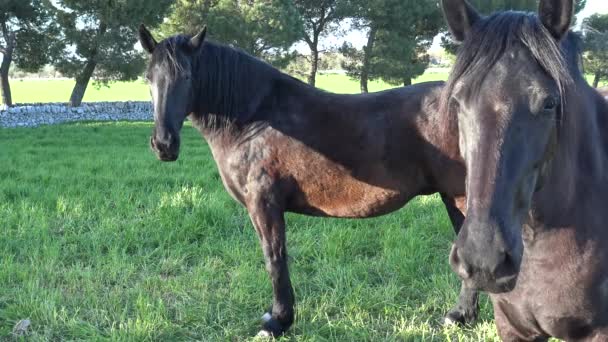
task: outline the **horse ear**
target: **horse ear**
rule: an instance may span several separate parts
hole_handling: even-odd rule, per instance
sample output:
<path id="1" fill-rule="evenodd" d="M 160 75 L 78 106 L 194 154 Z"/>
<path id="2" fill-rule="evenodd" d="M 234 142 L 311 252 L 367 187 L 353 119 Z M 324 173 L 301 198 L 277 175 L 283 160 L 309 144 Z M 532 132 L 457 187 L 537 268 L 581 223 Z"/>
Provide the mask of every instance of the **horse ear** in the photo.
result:
<path id="1" fill-rule="evenodd" d="M 466 0 L 442 0 L 442 5 L 444 16 L 454 39 L 459 42 L 464 41 L 473 26 L 481 17 L 474 7 L 469 4 Z"/>
<path id="2" fill-rule="evenodd" d="M 156 40 L 153 37 L 150 31 L 146 28 L 144 24 L 141 24 L 139 28 L 139 39 L 140 43 L 144 49 L 145 50 L 149 53 L 152 54 L 157 44 Z"/>
<path id="3" fill-rule="evenodd" d="M 551 33 L 556 39 L 561 40 L 570 28 L 573 19 L 574 7 L 573 0 L 541 0 L 539 6 L 539 16 L 542 23 Z"/>
<path id="4" fill-rule="evenodd" d="M 206 36 L 207 30 L 207 26 L 204 26 L 204 28 L 198 34 L 191 38 L 190 43 L 191 49 L 192 47 L 193 51 L 197 51 L 203 44 Z"/>

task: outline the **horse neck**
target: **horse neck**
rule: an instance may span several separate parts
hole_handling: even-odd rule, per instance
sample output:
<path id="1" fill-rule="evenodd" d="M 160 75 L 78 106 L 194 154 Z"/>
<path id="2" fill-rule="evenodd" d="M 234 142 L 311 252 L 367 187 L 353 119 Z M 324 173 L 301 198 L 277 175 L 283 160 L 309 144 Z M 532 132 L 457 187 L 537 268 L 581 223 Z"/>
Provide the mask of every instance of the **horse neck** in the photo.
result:
<path id="1" fill-rule="evenodd" d="M 220 133 L 238 134 L 240 130 L 247 129 L 249 123 L 258 120 L 257 115 L 262 102 L 267 101 L 273 87 L 278 71 L 267 64 L 258 61 L 243 52 L 228 47 L 213 43 L 206 43 L 204 48 L 196 63 L 198 82 L 194 98 L 198 103 L 193 104 L 193 123 L 207 136 L 214 136 Z"/>

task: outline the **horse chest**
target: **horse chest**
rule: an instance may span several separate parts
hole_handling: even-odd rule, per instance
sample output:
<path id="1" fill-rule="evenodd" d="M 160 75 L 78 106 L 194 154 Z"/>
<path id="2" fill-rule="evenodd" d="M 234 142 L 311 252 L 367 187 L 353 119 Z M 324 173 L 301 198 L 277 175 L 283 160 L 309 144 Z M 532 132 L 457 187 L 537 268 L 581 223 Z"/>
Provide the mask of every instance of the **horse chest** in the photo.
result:
<path id="1" fill-rule="evenodd" d="M 598 258 L 602 254 L 597 251 L 602 248 L 595 242 L 584 243 L 574 237 L 575 232 L 571 229 L 564 229 L 539 235 L 534 243 L 527 246 L 516 288 L 512 292 L 492 296 L 500 315 L 506 318 L 510 326 L 523 336 L 538 334 L 540 336 L 546 334 L 566 340 L 576 340 L 592 334 L 598 328 L 608 324 L 608 275 L 602 268 Z"/>

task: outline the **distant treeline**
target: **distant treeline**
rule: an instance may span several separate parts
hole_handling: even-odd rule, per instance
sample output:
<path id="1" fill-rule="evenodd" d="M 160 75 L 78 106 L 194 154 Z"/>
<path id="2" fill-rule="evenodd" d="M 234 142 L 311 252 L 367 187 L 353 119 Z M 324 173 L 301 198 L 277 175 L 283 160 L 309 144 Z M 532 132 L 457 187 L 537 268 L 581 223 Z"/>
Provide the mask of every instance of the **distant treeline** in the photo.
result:
<path id="1" fill-rule="evenodd" d="M 5 0 L 0 3 L 0 52 L 3 58 L 0 67 L 0 87 L 3 104 L 12 105 L 9 78 L 43 70 L 75 79 L 76 83 L 71 93 L 66 95 L 71 105 L 79 107 L 91 78 L 101 84 L 117 81 L 135 80 L 142 75 L 147 56 L 135 48 L 139 23 L 155 28 L 157 36 L 165 37 L 178 33 L 195 33 L 207 24 L 210 39 L 233 45 L 307 80 L 309 84 L 315 85 L 318 70 L 340 69 L 359 82 L 362 92 L 367 92 L 369 80 L 380 79 L 394 85 L 408 85 L 415 78 L 423 73 L 433 59 L 428 52 L 434 37 L 445 30 L 438 0 L 162 0 L 152 1 L 138 0 Z M 590 51 L 586 55 L 598 80 L 605 76 L 606 38 L 600 35 L 608 32 L 602 15 L 586 22 Z M 501 9 L 534 10 L 537 0 L 474 0 L 473 3 L 487 13 Z M 342 37 L 352 30 L 362 31 L 366 36 L 364 48 L 358 48 L 346 42 L 322 50 L 320 42 L 325 37 Z M 304 43 L 311 52 L 302 56 L 292 47 L 298 43 Z M 447 51 L 454 52 L 457 47 L 446 37 L 442 43 Z M 587 0 L 578 0 L 576 10 L 580 12 Z M 18 72 L 11 73 L 11 65 L 18 67 Z"/>

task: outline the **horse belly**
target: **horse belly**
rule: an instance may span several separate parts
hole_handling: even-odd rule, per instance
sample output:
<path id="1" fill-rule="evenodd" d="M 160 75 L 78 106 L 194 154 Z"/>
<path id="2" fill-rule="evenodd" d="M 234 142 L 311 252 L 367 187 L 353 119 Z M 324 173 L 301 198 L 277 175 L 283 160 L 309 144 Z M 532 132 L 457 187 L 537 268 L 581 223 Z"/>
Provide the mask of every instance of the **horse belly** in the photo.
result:
<path id="1" fill-rule="evenodd" d="M 337 177 L 332 177 L 327 172 L 324 176 L 311 178 L 298 182 L 298 190 L 292 198 L 290 205 L 290 211 L 306 214 L 322 216 L 349 218 L 363 218 L 383 215 L 397 210 L 403 206 L 413 197 L 413 193 L 396 187 L 386 187 L 379 184 L 377 185 L 367 183 L 344 174 Z"/>

